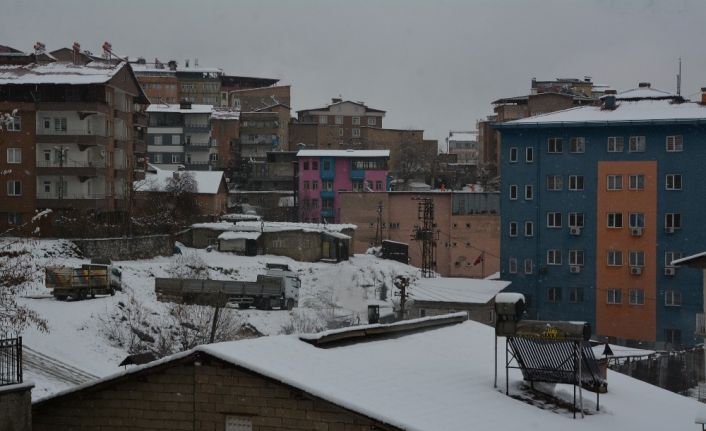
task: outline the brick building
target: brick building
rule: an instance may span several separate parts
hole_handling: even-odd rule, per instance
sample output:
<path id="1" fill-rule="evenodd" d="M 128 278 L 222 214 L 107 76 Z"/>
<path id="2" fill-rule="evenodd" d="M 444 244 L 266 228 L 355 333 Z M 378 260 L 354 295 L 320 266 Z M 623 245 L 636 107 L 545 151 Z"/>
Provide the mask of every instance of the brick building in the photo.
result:
<path id="1" fill-rule="evenodd" d="M 424 192 L 352 193 L 340 193 L 341 211 L 341 222 L 354 224 L 358 226 L 353 248 L 355 253 L 363 253 L 370 247 L 377 245 L 376 241 L 386 239 L 409 244 L 410 265 L 422 267 L 422 256 L 421 249 L 412 238 L 415 226 L 421 225 L 418 215 L 419 198 L 431 198 L 434 203 L 434 221 L 437 241 L 436 254 L 436 271 L 443 276 L 454 277 L 484 277 L 499 271 L 500 239 L 499 193 L 450 192 L 429 191 Z M 383 236 L 378 235 L 378 222 Z"/>
<path id="2" fill-rule="evenodd" d="M 175 74 L 177 81 L 177 98 L 178 102 L 187 101 L 198 104 L 217 106 L 221 106 L 221 78 L 223 71 L 218 68 L 199 67 L 196 60 L 194 65 L 190 67 L 189 60 L 186 60 L 184 67 L 176 67 Z"/>
<path id="3" fill-rule="evenodd" d="M 142 59 L 138 59 L 137 63 L 132 63 L 135 74 L 150 102 L 154 104 L 161 103 L 175 104 L 179 102 L 178 85 L 176 74 L 176 62 L 171 62 L 167 64 L 161 62 L 157 59 L 152 63 L 147 63 Z"/>

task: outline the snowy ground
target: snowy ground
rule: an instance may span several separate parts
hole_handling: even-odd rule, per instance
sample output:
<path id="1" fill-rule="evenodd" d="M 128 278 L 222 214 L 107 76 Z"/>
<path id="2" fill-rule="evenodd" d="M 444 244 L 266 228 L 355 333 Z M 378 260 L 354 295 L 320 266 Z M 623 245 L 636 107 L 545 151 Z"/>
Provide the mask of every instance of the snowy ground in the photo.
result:
<path id="1" fill-rule="evenodd" d="M 20 302 L 37 311 L 49 322 L 49 333 L 42 333 L 35 329 L 28 329 L 23 335 L 26 346 L 42 356 L 35 358 L 35 366 L 25 366 L 26 379 L 34 381 L 33 399 L 40 398 L 76 384 L 76 379 L 86 380 L 85 376 L 103 376 L 116 372 L 119 364 L 127 354 L 126 349 L 117 347 L 107 339 L 102 321 L 115 312 L 120 303 L 126 304 L 132 296 L 156 316 L 166 313 L 168 305 L 157 301 L 154 291 L 154 277 L 169 277 L 168 271 L 175 265 L 176 256 L 145 260 L 113 262 L 122 269 L 124 290 L 113 296 L 99 296 L 94 299 L 62 302 L 55 300 L 40 281 L 27 288 Z M 368 301 L 377 303 L 383 282 L 388 286 L 388 298 L 392 297 L 392 281 L 397 274 L 415 276 L 417 269 L 397 262 L 379 259 L 370 255 L 356 255 L 350 261 L 337 264 L 297 262 L 291 259 L 277 256 L 247 257 L 213 251 L 186 249 L 186 254 L 194 253 L 208 265 L 210 279 L 254 280 L 263 271 L 267 262 L 287 263 L 303 280 L 298 308 L 290 312 L 282 310 L 263 311 L 252 309 L 237 312 L 243 323 L 248 323 L 264 335 L 276 335 L 292 329 L 293 320 L 306 321 L 320 328 L 331 315 L 338 319 L 366 323 Z M 51 265 L 78 266 L 89 261 L 78 257 L 71 243 L 60 240 L 42 240 L 33 244 L 32 250 L 38 270 Z M 44 365 L 36 366 L 37 361 Z"/>

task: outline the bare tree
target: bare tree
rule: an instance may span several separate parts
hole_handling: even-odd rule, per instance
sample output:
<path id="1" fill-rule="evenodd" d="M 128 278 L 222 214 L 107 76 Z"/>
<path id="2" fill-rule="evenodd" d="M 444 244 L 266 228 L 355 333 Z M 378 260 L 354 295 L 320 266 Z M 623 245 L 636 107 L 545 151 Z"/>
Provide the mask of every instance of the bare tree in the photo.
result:
<path id="1" fill-rule="evenodd" d="M 198 190 L 198 186 L 197 181 L 191 172 L 175 172 L 175 175 L 168 180 L 165 189 L 165 191 L 169 197 L 173 210 L 173 214 L 176 219 L 189 221 L 200 215 L 200 209 L 196 197 Z"/>

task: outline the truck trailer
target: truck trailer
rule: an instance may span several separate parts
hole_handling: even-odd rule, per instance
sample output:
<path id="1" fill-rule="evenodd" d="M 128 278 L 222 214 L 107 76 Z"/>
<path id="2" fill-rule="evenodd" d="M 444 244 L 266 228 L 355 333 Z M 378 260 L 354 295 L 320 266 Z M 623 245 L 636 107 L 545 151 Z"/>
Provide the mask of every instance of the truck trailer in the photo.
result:
<path id="1" fill-rule="evenodd" d="M 82 300 L 88 297 L 94 298 L 98 294 L 105 294 L 114 295 L 116 290 L 121 290 L 121 273 L 118 269 L 106 264 L 85 264 L 78 268 L 62 267 L 49 267 L 45 268 L 45 286 L 50 289 L 53 289 L 52 294 L 58 300 L 66 300 L 68 297 L 76 300 Z"/>

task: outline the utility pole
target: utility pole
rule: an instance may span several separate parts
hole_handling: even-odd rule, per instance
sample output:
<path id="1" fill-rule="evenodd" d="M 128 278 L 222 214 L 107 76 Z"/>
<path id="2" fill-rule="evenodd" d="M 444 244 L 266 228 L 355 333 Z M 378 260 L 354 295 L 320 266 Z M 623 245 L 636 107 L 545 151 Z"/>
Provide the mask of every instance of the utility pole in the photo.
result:
<path id="1" fill-rule="evenodd" d="M 404 320 L 405 316 L 405 310 L 407 299 L 409 296 L 408 290 L 410 281 L 408 277 L 403 276 L 399 276 L 395 277 L 394 282 L 395 287 L 399 290 L 399 292 L 395 292 L 395 296 L 400 296 L 400 308 L 398 318 L 400 320 Z"/>
<path id="2" fill-rule="evenodd" d="M 418 200 L 418 218 L 422 226 L 416 225 L 412 240 L 422 241 L 422 278 L 431 278 L 435 277 L 436 271 L 436 239 L 434 236 L 434 202 L 432 198 L 421 198 L 417 197 L 412 199 Z"/>
<path id="3" fill-rule="evenodd" d="M 382 201 L 379 201 L 377 209 L 377 220 L 376 233 L 375 244 L 377 245 L 381 245 L 383 235 L 382 234 L 382 220 L 383 206 Z"/>

